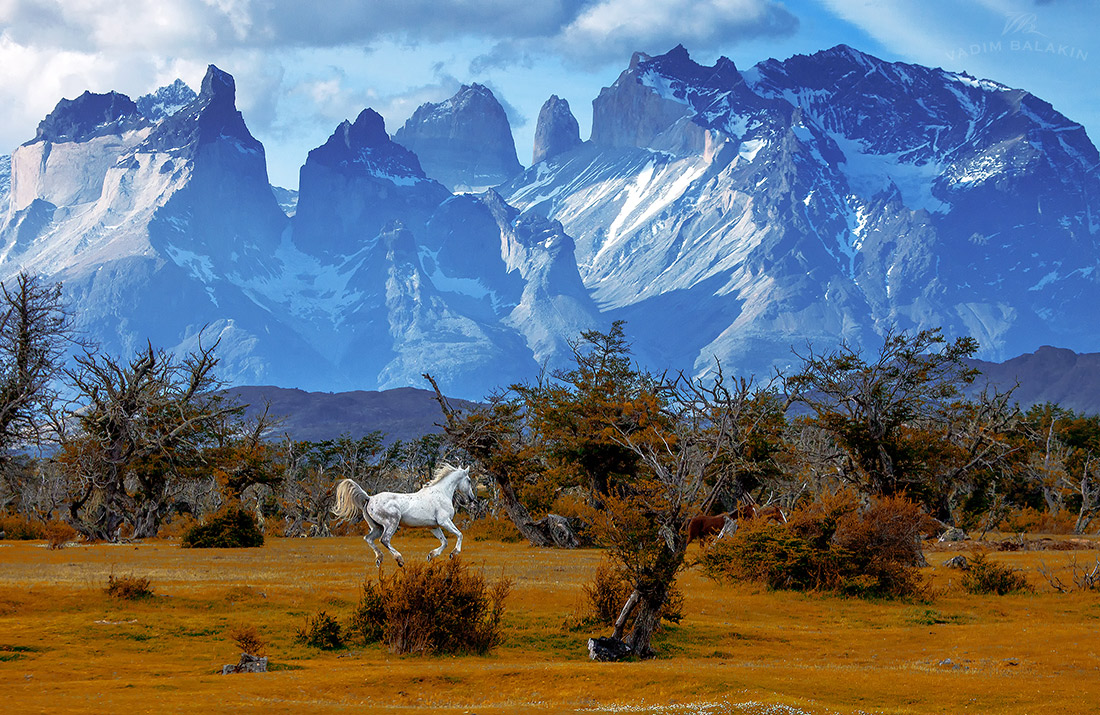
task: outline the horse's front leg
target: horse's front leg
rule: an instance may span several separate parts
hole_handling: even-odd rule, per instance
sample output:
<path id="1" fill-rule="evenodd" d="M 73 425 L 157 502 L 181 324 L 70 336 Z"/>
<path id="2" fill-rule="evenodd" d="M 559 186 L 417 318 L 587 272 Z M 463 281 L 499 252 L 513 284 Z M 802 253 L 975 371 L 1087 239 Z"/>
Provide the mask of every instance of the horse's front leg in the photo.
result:
<path id="1" fill-rule="evenodd" d="M 448 541 L 442 530 L 438 526 L 430 529 L 431 533 L 437 537 L 440 541 L 440 546 L 430 552 L 427 557 L 427 560 L 430 561 L 434 558 L 439 556 L 443 552 L 447 545 Z"/>
<path id="2" fill-rule="evenodd" d="M 446 520 L 439 525 L 456 536 L 457 540 L 455 547 L 449 555 L 449 558 L 453 558 L 457 554 L 461 553 L 462 541 L 462 533 L 458 530 L 450 519 Z M 444 546 L 440 546 L 439 551 L 441 552 Z"/>

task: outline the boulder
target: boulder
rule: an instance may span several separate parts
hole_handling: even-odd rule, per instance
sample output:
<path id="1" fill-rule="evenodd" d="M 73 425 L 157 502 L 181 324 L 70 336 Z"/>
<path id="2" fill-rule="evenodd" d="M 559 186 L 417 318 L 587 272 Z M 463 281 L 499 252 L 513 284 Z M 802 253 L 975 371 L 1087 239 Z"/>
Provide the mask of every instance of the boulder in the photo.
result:
<path id="1" fill-rule="evenodd" d="M 245 673 L 256 673 L 267 672 L 268 660 L 266 656 L 261 657 L 248 654 L 242 652 L 240 660 L 237 664 L 227 664 L 223 666 L 222 674 Z"/>
<path id="2" fill-rule="evenodd" d="M 958 555 L 946 560 L 943 564 L 944 567 L 962 570 L 969 570 L 969 563 L 966 557 L 962 555 Z"/>
<path id="3" fill-rule="evenodd" d="M 942 542 L 951 541 L 963 541 L 971 539 L 965 531 L 956 527 L 950 527 L 938 537 L 938 541 Z"/>
<path id="4" fill-rule="evenodd" d="M 632 653 L 632 648 L 619 639 L 607 637 L 597 637 L 588 640 L 588 647 L 590 658 L 595 661 L 608 662 L 618 661 L 628 656 Z"/>

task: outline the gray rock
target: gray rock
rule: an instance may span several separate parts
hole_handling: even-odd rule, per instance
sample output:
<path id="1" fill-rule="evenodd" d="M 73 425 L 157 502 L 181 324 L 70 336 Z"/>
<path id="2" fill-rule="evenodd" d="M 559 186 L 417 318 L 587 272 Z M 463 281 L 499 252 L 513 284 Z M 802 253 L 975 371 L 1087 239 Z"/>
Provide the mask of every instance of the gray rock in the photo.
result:
<path id="1" fill-rule="evenodd" d="M 580 144 L 579 125 L 572 113 L 567 101 L 553 94 L 541 108 L 535 132 L 532 162 L 534 164 L 567 151 Z"/>
<path id="2" fill-rule="evenodd" d="M 952 526 L 939 536 L 938 541 L 942 542 L 951 541 L 964 541 L 970 539 L 969 535 L 961 529 Z"/>
<path id="3" fill-rule="evenodd" d="M 962 570 L 969 570 L 969 563 L 966 557 L 962 555 L 957 555 L 943 562 L 944 567 Z"/>
<path id="4" fill-rule="evenodd" d="M 606 637 L 590 638 L 588 644 L 589 655 L 592 660 L 604 662 L 611 662 L 620 660 L 630 655 L 632 650 L 629 646 L 619 639 Z"/>
<path id="5" fill-rule="evenodd" d="M 223 666 L 222 675 L 237 673 L 258 673 L 267 672 L 268 660 L 266 656 L 261 657 L 255 656 L 242 652 L 240 661 L 236 664 L 227 664 Z"/>
<path id="6" fill-rule="evenodd" d="M 394 136 L 394 141 L 416 153 L 427 175 L 443 184 L 452 191 L 481 191 L 500 184 L 518 174 L 522 169 L 516 154 L 514 140 L 505 110 L 486 86 L 476 84 L 463 86 L 452 98 L 440 103 L 427 103 L 421 106 Z"/>

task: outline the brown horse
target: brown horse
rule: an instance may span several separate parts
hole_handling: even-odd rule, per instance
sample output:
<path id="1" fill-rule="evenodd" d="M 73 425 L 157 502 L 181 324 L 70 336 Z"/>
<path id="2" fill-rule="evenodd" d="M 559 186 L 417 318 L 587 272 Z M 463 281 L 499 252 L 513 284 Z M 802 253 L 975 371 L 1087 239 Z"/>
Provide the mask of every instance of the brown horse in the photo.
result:
<path id="1" fill-rule="evenodd" d="M 690 544 L 693 540 L 706 538 L 719 533 L 731 522 L 736 521 L 728 512 L 713 516 L 699 515 L 692 518 L 688 523 L 687 544 Z"/>
<path id="2" fill-rule="evenodd" d="M 763 519 L 786 524 L 787 519 L 780 507 L 776 505 L 759 507 L 754 503 L 745 501 L 739 504 L 734 512 L 727 512 L 715 516 L 699 515 L 692 518 L 688 524 L 687 544 L 696 539 L 701 539 L 720 534 L 731 522 L 734 526 L 742 519 Z"/>

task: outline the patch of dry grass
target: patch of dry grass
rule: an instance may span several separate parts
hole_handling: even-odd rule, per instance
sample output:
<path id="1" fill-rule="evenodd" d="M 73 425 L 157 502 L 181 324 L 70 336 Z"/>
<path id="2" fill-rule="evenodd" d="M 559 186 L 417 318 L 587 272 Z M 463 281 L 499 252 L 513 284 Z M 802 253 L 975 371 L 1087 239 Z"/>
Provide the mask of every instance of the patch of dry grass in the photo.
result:
<path id="1" fill-rule="evenodd" d="M 686 712 L 821 713 L 1088 712 L 1100 700 L 1099 605 L 1093 592 L 1056 593 L 1036 570 L 1041 560 L 1051 568 L 1064 568 L 1074 553 L 1061 551 L 996 552 L 989 559 L 1024 572 L 1036 592 L 996 596 L 970 596 L 961 588 L 961 572 L 940 566 L 954 551 L 928 553 L 930 567 L 922 570 L 936 595 L 932 602 L 878 602 L 810 594 L 771 592 L 755 585 L 717 585 L 692 568 L 679 581 L 685 599 L 682 623 L 665 626 L 655 644 L 662 657 L 644 663 L 598 664 L 587 660 L 586 638 L 603 632 L 570 631 L 562 625 L 603 557 L 597 549 L 565 552 L 470 538 L 464 546 L 464 560 L 493 578 L 503 575 L 514 583 L 503 624 L 503 643 L 486 657 L 393 656 L 382 645 L 326 653 L 295 642 L 294 633 L 308 615 L 323 610 L 347 621 L 374 556 L 357 536 L 329 539 L 270 539 L 262 549 L 182 550 L 174 542 L 81 546 L 55 551 L 38 542 L 6 542 L 0 552 L 0 685 L 10 712 L 146 711 L 154 701 L 158 711 L 346 711 L 356 707 L 374 713 L 432 713 L 621 712 L 671 712 L 669 705 L 691 706 Z M 263 676 L 214 674 L 240 656 L 232 631 L 244 622 L 262 632 L 273 671 Z M 156 583 L 156 596 L 131 602 L 109 597 L 102 588 L 111 573 L 139 573 Z M 431 536 L 402 531 L 396 540 L 408 559 L 420 558 L 437 543 Z"/>

